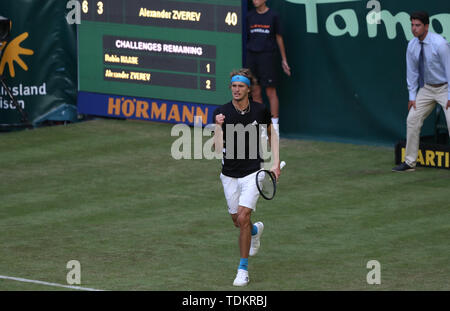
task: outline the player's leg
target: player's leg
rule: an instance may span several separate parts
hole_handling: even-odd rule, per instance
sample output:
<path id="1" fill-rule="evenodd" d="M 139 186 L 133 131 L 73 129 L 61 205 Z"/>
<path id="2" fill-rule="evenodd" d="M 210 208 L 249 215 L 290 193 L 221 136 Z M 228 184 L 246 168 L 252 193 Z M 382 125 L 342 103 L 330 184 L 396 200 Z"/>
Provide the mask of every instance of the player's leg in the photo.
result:
<path id="1" fill-rule="evenodd" d="M 246 63 L 245 67 L 249 69 L 252 73 L 256 80 L 257 80 L 258 84 L 252 86 L 251 96 L 252 100 L 259 103 L 263 103 L 262 92 L 261 86 L 259 84 L 260 75 L 259 70 L 258 63 L 259 53 L 251 52 L 252 51 L 247 51 L 246 58 Z"/>
<path id="2" fill-rule="evenodd" d="M 270 105 L 271 113 L 272 118 L 277 118 L 278 120 L 279 114 L 279 100 L 277 94 L 276 88 L 273 86 L 270 86 L 266 87 L 266 94 L 269 100 Z"/>
<path id="3" fill-rule="evenodd" d="M 256 203 L 259 196 L 255 181 L 256 176 L 256 172 L 238 179 L 238 181 L 240 192 L 239 203 L 236 222 L 239 227 L 239 238 L 240 260 L 236 277 L 233 283 L 236 286 L 243 286 L 247 285 L 249 281 L 248 268 L 248 260 L 252 237 L 253 225 L 251 222 L 251 214 L 256 208 Z"/>
<path id="4" fill-rule="evenodd" d="M 249 281 L 248 270 L 248 254 L 250 249 L 251 233 L 251 225 L 250 217 L 253 210 L 244 206 L 239 206 L 237 215 L 237 222 L 239 226 L 239 247 L 240 257 L 239 264 L 236 276 L 233 283 L 234 286 L 243 286 L 247 285 Z"/>
<path id="5" fill-rule="evenodd" d="M 279 136 L 279 100 L 277 94 L 276 88 L 273 86 L 269 86 L 267 87 L 266 88 L 266 94 L 269 100 L 272 119 L 273 128 L 274 128 L 277 135 Z"/>
<path id="6" fill-rule="evenodd" d="M 249 256 L 254 256 L 258 253 L 260 246 L 260 239 L 264 229 L 264 224 L 260 221 L 253 224 L 251 224 L 251 239 L 249 252 Z M 230 214 L 235 227 L 239 228 L 240 226 L 238 222 L 238 213 L 234 214 Z"/>
<path id="7" fill-rule="evenodd" d="M 405 163 L 411 167 L 414 168 L 416 165 L 417 158 L 420 140 L 420 134 L 422 126 L 424 121 L 429 115 L 432 111 L 435 106 L 434 96 L 433 91 L 429 89 L 431 87 L 425 86 L 419 90 L 416 100 L 416 108 L 412 107 L 409 111 L 407 119 L 407 137 L 405 157 Z"/>
<path id="8" fill-rule="evenodd" d="M 449 133 L 449 137 L 450 135 L 450 108 L 446 110 L 446 108 L 448 101 L 448 88 L 450 87 L 448 84 L 436 89 L 436 101 L 441 105 L 446 117 L 447 126 Z"/>
<path id="9" fill-rule="evenodd" d="M 237 221 L 240 191 L 237 177 L 236 179 L 222 174 L 220 174 L 220 178 L 223 186 L 225 198 L 227 203 L 228 211 L 232 218 L 234 225 L 238 227 Z"/>
<path id="10" fill-rule="evenodd" d="M 249 281 L 248 272 L 248 256 L 250 241 L 246 242 L 247 239 L 250 240 L 251 238 L 246 238 L 246 228 L 248 225 L 245 221 L 247 217 L 249 222 L 249 216 L 247 216 L 245 210 L 239 207 L 239 202 L 241 195 L 241 187 L 239 183 L 239 179 L 226 176 L 222 174 L 220 176 L 223 185 L 225 197 L 227 202 L 228 210 L 234 224 L 240 230 L 239 239 L 239 245 L 241 257 L 236 277 L 233 283 L 236 286 L 243 286 L 247 285 Z M 248 251 L 244 251 L 246 247 Z"/>
<path id="11" fill-rule="evenodd" d="M 248 262 L 249 252 L 251 240 L 251 227 L 252 225 L 250 220 L 252 209 L 242 206 L 238 206 L 237 221 L 240 231 L 239 235 L 239 239 L 240 259 L 236 277 L 233 283 L 234 286 L 243 286 L 247 285 L 249 281 L 248 266 Z"/>
<path id="12" fill-rule="evenodd" d="M 261 53 L 259 60 L 260 79 L 260 83 L 263 88 L 265 88 L 265 92 L 269 101 L 272 120 L 272 124 L 278 124 L 279 112 L 279 100 L 276 89 L 279 80 L 277 62 L 278 58 L 277 54 L 272 52 L 268 52 L 264 53 Z"/>
<path id="13" fill-rule="evenodd" d="M 252 87 L 251 96 L 253 101 L 257 102 L 262 104 L 263 102 L 262 93 L 262 89 L 260 85 L 253 85 Z"/>
<path id="14" fill-rule="evenodd" d="M 241 189 L 241 195 L 239 201 L 239 206 L 244 206 L 251 210 L 255 211 L 256 209 L 257 200 L 259 199 L 259 192 L 256 186 L 256 182 L 255 182 L 257 171 L 239 180 Z M 252 223 L 250 219 L 249 219 L 251 231 L 251 238 L 249 251 L 249 255 L 253 256 L 257 254 L 260 247 L 260 241 L 264 228 L 263 222 Z"/>
<path id="15" fill-rule="evenodd" d="M 251 242 L 251 233 L 252 229 L 251 216 L 252 209 L 248 208 L 244 206 L 238 206 L 237 223 L 238 223 L 240 232 L 239 237 L 239 244 L 240 254 L 241 258 L 247 258 L 248 260 L 250 246 Z"/>
<path id="16" fill-rule="evenodd" d="M 236 228 L 239 228 L 238 220 L 238 216 L 237 212 L 234 214 L 230 214 L 231 217 L 234 224 Z"/>

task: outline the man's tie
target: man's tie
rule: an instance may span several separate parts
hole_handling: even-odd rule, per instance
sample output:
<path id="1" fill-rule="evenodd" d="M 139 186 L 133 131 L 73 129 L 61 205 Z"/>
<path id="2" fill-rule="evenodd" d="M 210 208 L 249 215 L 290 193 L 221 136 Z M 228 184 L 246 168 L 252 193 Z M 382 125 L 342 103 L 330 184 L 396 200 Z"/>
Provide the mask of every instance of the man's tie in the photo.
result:
<path id="1" fill-rule="evenodd" d="M 424 42 L 419 40 L 421 47 L 419 59 L 419 88 L 422 88 L 424 85 L 424 51 L 423 46 L 424 48 Z"/>

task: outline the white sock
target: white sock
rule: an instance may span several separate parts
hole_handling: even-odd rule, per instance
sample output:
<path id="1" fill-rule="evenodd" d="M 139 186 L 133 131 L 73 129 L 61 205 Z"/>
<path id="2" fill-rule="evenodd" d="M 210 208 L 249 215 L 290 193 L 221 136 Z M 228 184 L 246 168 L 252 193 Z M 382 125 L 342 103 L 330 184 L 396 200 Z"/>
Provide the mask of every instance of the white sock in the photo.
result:
<path id="1" fill-rule="evenodd" d="M 278 124 L 279 122 L 279 118 L 273 118 L 271 119 L 273 124 Z"/>

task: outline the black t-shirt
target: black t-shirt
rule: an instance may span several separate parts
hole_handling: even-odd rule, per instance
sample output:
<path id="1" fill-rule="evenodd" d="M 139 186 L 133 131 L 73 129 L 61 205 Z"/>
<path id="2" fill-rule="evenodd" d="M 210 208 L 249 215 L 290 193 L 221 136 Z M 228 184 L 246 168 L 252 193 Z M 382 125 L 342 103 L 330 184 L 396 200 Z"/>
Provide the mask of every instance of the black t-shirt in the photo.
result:
<path id="1" fill-rule="evenodd" d="M 263 14 L 257 13 L 255 9 L 248 13 L 247 18 L 247 50 L 254 52 L 271 52 L 277 49 L 276 35 L 281 33 L 281 28 L 278 14 L 270 9 Z"/>
<path id="2" fill-rule="evenodd" d="M 213 114 L 214 122 L 216 115 L 221 114 L 225 115 L 224 123 L 222 126 L 224 145 L 224 149 L 222 167 L 222 172 L 225 176 L 240 178 L 248 175 L 261 169 L 261 164 L 263 160 L 260 153 L 260 145 L 261 126 L 269 127 L 271 123 L 271 116 L 269 110 L 262 104 L 250 101 L 250 111 L 244 114 L 239 113 L 235 108 L 231 101 L 230 102 L 216 109 Z M 227 128 L 229 132 L 227 137 Z"/>

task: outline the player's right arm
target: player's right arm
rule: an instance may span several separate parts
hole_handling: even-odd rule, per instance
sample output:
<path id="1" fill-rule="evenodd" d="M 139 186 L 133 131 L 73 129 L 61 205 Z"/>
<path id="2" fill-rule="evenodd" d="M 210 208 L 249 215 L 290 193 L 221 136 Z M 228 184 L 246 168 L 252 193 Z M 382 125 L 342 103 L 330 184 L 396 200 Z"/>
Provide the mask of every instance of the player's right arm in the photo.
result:
<path id="1" fill-rule="evenodd" d="M 219 114 L 215 115 L 215 123 L 214 138 L 214 142 L 215 152 L 219 154 L 223 152 L 223 136 L 222 127 L 226 116 L 221 113 Z"/>
<path id="2" fill-rule="evenodd" d="M 419 74 L 418 65 L 417 61 L 413 58 L 413 47 L 414 41 L 409 42 L 406 54 L 407 76 L 407 84 L 409 93 L 408 112 L 413 106 L 416 110 L 416 100 L 417 92 L 419 84 Z"/>
<path id="3" fill-rule="evenodd" d="M 291 74 L 291 70 L 288 64 L 287 60 L 283 38 L 280 34 L 277 34 L 276 36 L 276 40 L 278 45 L 282 60 L 282 68 L 286 75 L 290 76 Z"/>

